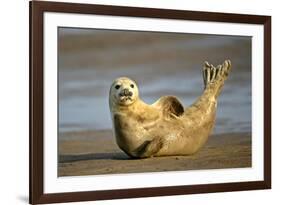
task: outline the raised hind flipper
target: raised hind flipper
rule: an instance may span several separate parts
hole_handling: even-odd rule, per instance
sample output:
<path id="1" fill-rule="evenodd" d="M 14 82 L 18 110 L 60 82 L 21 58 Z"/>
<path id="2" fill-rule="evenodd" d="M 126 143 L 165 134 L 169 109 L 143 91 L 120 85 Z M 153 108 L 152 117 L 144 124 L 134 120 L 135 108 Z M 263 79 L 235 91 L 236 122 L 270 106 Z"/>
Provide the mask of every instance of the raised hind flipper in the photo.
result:
<path id="1" fill-rule="evenodd" d="M 225 81 L 231 69 L 231 64 L 230 60 L 226 60 L 222 65 L 217 65 L 219 66 L 215 67 L 207 62 L 205 62 L 202 72 L 203 76 L 204 86 L 204 91 L 202 95 L 190 106 L 185 109 L 185 116 L 194 115 L 194 116 L 201 115 L 202 115 L 202 112 L 206 112 L 216 108 L 209 109 L 214 105 L 216 106 L 216 101 L 221 91 Z M 196 113 L 199 112 L 200 114 Z"/>
<path id="2" fill-rule="evenodd" d="M 215 67 L 211 64 L 210 64 L 206 61 L 204 65 L 203 72 L 204 87 L 205 89 L 209 89 L 213 91 L 216 97 L 218 96 L 224 84 L 224 82 L 228 76 L 229 73 L 231 69 L 231 64 L 230 60 L 226 60 L 222 65 L 217 65 L 219 66 Z"/>

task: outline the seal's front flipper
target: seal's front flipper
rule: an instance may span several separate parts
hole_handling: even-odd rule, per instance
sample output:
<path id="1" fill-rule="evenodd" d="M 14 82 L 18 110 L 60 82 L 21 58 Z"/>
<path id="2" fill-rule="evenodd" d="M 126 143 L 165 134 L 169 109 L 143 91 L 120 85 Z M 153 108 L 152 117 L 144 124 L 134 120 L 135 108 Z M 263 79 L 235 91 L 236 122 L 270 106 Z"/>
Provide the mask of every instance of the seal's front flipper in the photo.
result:
<path id="1" fill-rule="evenodd" d="M 156 138 L 150 141 L 146 141 L 136 150 L 135 155 L 139 158 L 147 158 L 152 157 L 159 152 L 159 150 L 163 147 L 163 143 L 161 139 L 162 138 Z"/>
<path id="2" fill-rule="evenodd" d="M 179 117 L 180 116 L 184 113 L 184 108 L 183 106 L 178 99 L 174 96 L 163 96 L 165 97 L 161 97 L 157 102 L 153 104 L 153 106 L 161 108 L 164 116 L 170 117 L 177 116 Z"/>

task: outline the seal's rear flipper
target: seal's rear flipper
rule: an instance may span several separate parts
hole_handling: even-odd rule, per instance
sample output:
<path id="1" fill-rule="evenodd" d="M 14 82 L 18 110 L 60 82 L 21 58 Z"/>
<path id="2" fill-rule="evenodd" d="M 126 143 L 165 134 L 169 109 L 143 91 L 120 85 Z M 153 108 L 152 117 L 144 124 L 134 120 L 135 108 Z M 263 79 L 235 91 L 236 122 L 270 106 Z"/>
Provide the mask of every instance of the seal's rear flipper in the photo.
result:
<path id="1" fill-rule="evenodd" d="M 219 66 L 215 67 L 211 64 L 210 64 L 206 61 L 204 65 L 203 72 L 203 77 L 205 89 L 210 88 L 210 89 L 214 89 L 215 93 L 215 96 L 218 96 L 227 77 L 231 69 L 231 62 L 230 60 L 226 60 L 222 65 L 217 65 Z"/>

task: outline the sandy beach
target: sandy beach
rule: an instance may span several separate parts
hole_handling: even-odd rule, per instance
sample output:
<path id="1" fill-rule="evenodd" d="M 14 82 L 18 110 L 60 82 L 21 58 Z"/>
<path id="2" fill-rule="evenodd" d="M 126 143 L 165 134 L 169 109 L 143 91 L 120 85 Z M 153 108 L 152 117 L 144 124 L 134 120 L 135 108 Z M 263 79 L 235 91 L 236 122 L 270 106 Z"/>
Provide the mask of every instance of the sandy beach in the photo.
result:
<path id="1" fill-rule="evenodd" d="M 248 133 L 233 133 L 212 135 L 205 146 L 198 152 L 191 156 L 158 157 L 146 159 L 131 159 L 119 149 L 112 134 L 108 129 L 103 131 L 88 131 L 66 132 L 60 134 L 59 149 L 59 161 L 58 176 L 74 176 L 89 175 L 106 174 L 129 173 L 154 172 L 169 171 L 195 170 L 206 169 L 237 168 L 251 167 L 251 135 Z"/>

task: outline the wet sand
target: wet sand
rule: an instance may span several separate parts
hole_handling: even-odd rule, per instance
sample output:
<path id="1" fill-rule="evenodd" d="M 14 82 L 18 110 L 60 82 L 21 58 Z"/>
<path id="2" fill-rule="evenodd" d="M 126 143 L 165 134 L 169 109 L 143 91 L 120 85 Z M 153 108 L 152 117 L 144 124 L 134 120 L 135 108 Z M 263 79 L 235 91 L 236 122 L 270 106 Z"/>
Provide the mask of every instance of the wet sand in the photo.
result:
<path id="1" fill-rule="evenodd" d="M 144 159 L 131 159 L 119 149 L 112 134 L 108 129 L 103 131 L 82 131 L 61 133 L 59 139 L 59 165 L 58 176 L 74 176 L 89 175 L 106 174 L 129 173 L 154 172 L 169 171 L 197 170 L 204 169 L 238 168 L 251 167 L 251 133 L 234 133 L 211 135 L 206 145 L 198 152 L 191 156 L 181 156 L 159 157 Z"/>

